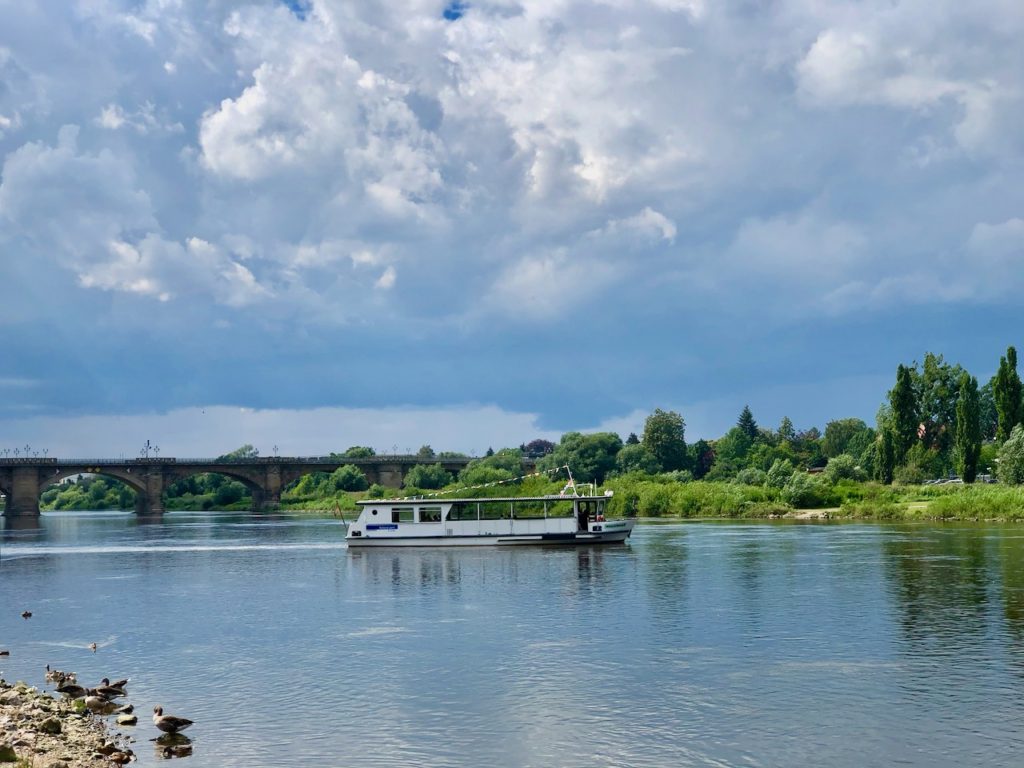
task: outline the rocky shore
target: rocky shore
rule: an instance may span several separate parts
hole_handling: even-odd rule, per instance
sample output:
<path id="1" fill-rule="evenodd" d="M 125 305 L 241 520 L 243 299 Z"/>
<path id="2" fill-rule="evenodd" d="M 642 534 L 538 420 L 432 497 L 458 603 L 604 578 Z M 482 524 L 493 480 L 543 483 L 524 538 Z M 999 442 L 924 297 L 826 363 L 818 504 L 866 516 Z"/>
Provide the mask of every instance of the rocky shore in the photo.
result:
<path id="1" fill-rule="evenodd" d="M 110 732 L 104 720 L 84 710 L 82 705 L 69 699 L 58 699 L 22 683 L 12 684 L 0 679 L 0 766 L 8 765 L 29 768 L 104 768 L 129 762 L 132 757 L 127 738 Z"/>

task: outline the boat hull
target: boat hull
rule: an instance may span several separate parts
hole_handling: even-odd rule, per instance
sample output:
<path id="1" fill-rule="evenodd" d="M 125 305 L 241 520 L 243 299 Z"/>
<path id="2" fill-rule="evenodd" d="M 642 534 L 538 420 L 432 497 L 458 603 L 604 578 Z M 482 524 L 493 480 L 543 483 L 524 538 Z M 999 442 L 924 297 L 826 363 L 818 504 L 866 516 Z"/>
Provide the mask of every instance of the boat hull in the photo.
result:
<path id="1" fill-rule="evenodd" d="M 570 534 L 483 535 L 449 536 L 382 536 L 378 537 L 368 536 L 346 539 L 349 548 L 381 547 L 436 547 L 469 546 L 584 546 L 603 544 L 620 544 L 625 542 L 632 530 L 631 526 L 627 529 L 605 532 L 581 532 Z"/>

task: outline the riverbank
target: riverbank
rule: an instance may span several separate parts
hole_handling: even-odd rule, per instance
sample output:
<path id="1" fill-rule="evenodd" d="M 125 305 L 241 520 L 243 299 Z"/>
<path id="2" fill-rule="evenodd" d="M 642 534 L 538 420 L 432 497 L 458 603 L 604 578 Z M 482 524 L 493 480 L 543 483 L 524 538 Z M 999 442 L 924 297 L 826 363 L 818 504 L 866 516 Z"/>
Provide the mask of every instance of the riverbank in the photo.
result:
<path id="1" fill-rule="evenodd" d="M 12 684 L 0 679 L 0 764 L 28 768 L 106 768 L 131 759 L 132 753 L 128 747 L 126 737 L 110 733 L 104 721 L 77 706 L 70 700 L 60 700 L 22 683 Z"/>

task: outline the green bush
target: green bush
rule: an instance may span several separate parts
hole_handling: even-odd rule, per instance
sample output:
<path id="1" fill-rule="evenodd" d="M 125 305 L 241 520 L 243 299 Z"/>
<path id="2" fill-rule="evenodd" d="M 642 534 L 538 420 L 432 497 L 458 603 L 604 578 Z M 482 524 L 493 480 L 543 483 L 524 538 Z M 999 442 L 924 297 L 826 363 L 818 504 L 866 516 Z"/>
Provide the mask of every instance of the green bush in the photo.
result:
<path id="1" fill-rule="evenodd" d="M 420 489 L 441 489 L 451 481 L 451 475 L 443 469 L 441 463 L 430 465 L 417 465 L 411 468 L 406 475 L 404 483 L 408 486 L 413 486 Z"/>
<path id="2" fill-rule="evenodd" d="M 343 465 L 333 472 L 330 476 L 334 491 L 348 491 L 353 492 L 365 490 L 370 486 L 363 471 L 354 465 Z"/>

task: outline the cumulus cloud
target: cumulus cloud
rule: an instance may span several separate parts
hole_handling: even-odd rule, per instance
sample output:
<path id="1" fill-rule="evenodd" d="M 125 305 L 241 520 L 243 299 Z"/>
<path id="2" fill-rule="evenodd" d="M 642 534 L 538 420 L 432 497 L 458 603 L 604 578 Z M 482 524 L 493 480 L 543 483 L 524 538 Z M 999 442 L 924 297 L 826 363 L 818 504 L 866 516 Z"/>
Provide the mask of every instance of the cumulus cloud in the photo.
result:
<path id="1" fill-rule="evenodd" d="M 1024 98 L 1024 20 L 1012 0 L 918 3 L 708 3 L 701 0 L 481 0 L 452 15 L 436 0 L 378 3 L 318 0 L 296 12 L 288 3 L 87 2 L 12 7 L 0 32 L 0 244 L 0 278 L 25 288 L 0 308 L 0 323 L 48 317 L 35 297 L 50 291 L 76 327 L 148 308 L 161 315 L 167 354 L 191 361 L 207 353 L 192 341 L 214 326 L 237 354 L 259 360 L 268 333 L 280 333 L 299 381 L 321 365 L 319 355 L 343 336 L 354 359 L 375 348 L 402 349 L 419 363 L 494 348 L 492 365 L 556 357 L 563 342 L 536 338 L 540 324 L 580 340 L 599 334 L 636 374 L 582 392 L 575 382 L 532 388 L 523 363 L 501 381 L 468 376 L 466 389 L 496 387 L 521 410 L 574 408 L 631 413 L 638 380 L 647 395 L 707 384 L 724 339 L 774 347 L 772 333 L 797 333 L 825 315 L 838 327 L 876 311 L 902 312 L 916 305 L 1013 305 L 1022 181 Z M 276 390 L 294 403 L 369 396 L 354 380 L 314 395 L 297 387 Z M 688 352 L 687 365 L 669 365 L 661 354 L 667 334 Z M 427 395 L 396 382 L 378 393 L 402 402 Z M 25 335 L 18 363 L 30 366 L 35 342 Z M 227 370 L 213 353 L 201 358 L 213 377 Z M 593 312 L 582 329 L 578 311 L 608 306 L 616 311 Z M 191 381 L 166 398 L 196 397 Z M 774 369 L 784 376 L 795 361 L 779 358 Z M 957 282 L 940 276 L 975 265 Z"/>

